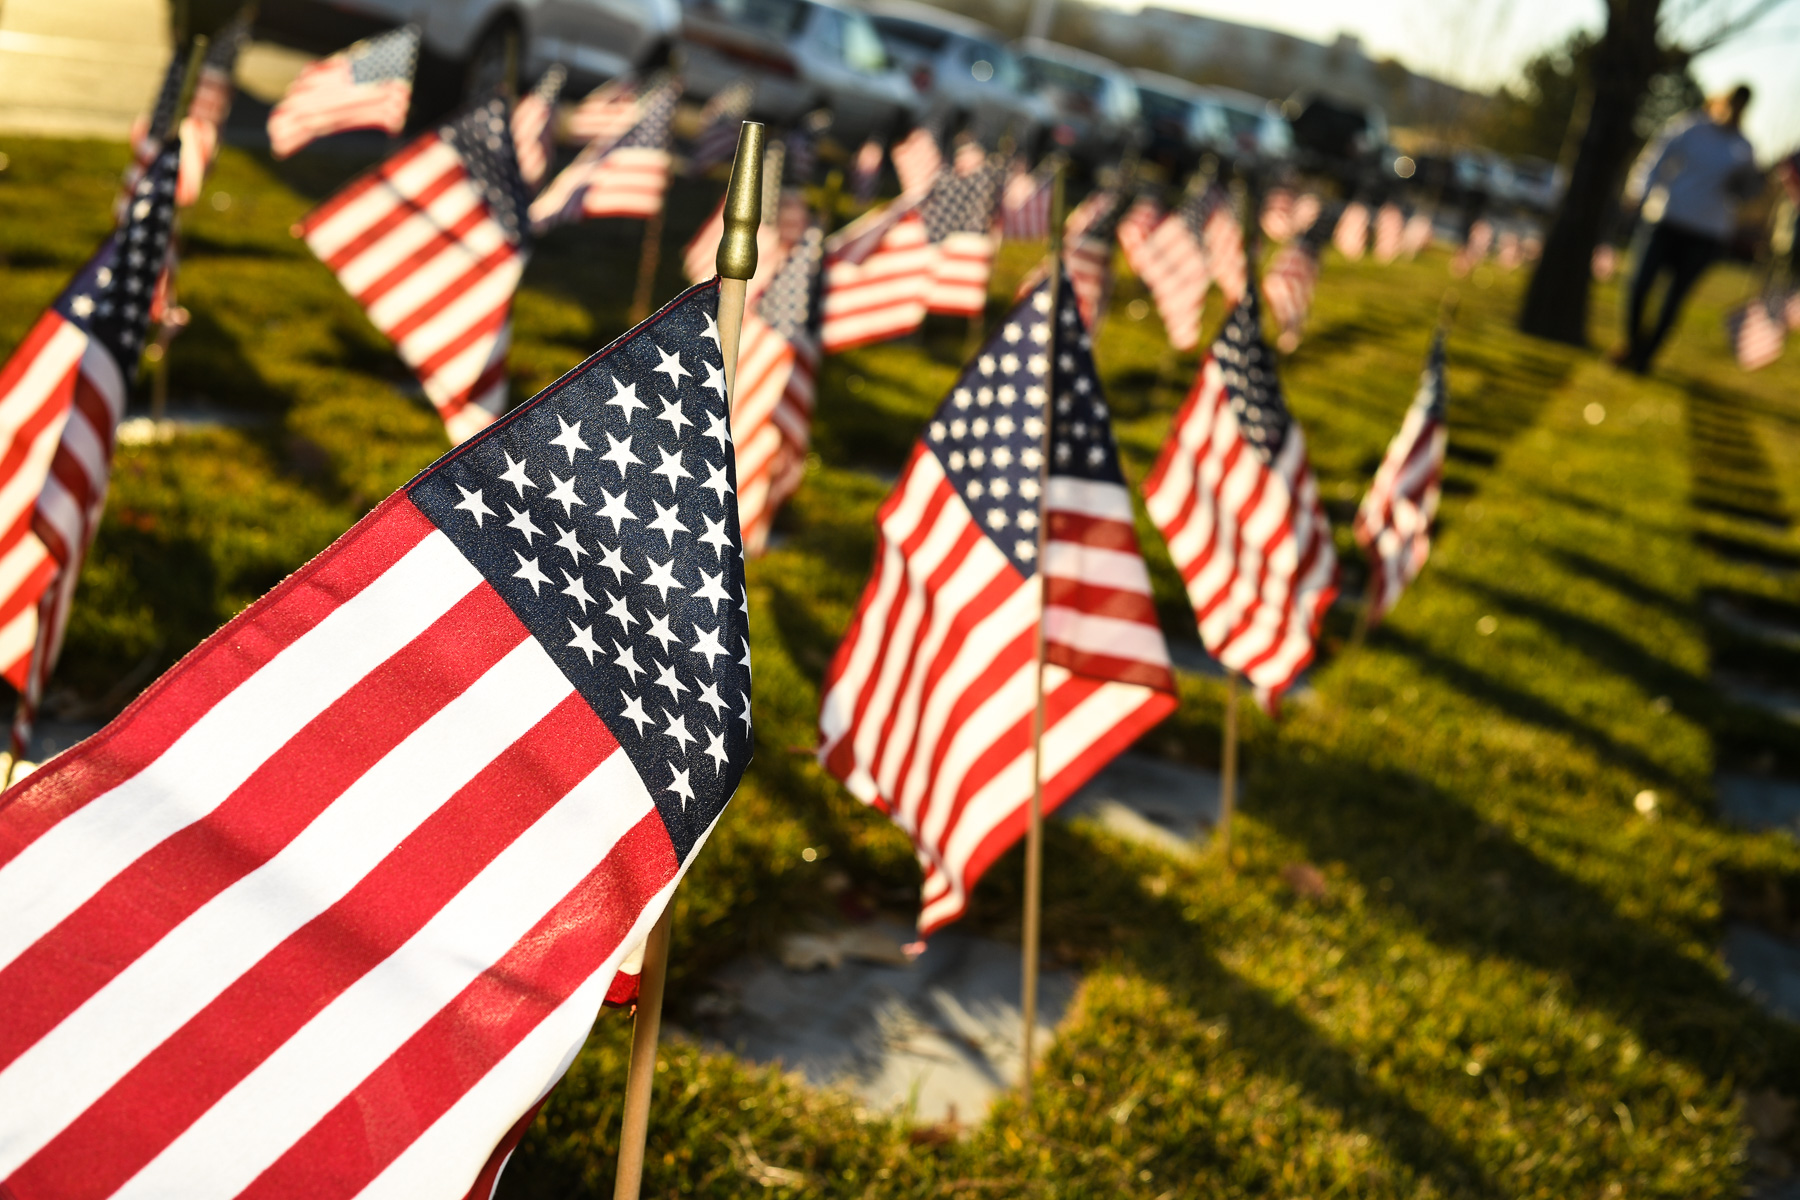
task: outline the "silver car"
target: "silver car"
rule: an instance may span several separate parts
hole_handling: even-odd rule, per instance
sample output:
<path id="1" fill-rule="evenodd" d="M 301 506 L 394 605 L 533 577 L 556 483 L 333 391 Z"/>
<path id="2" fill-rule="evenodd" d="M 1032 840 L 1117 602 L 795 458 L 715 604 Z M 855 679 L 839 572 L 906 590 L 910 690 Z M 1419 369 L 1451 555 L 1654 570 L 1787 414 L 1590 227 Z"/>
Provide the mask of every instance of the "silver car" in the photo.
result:
<path id="1" fill-rule="evenodd" d="M 824 0 L 685 0 L 682 30 L 682 71 L 688 96 L 704 100 L 743 78 L 754 83 L 753 116 L 788 125 L 814 109 L 825 108 L 832 113 L 832 136 L 848 142 L 875 133 L 893 134 L 912 120 L 918 99 L 914 87 L 890 55 L 880 34 L 864 11 Z"/>
<path id="2" fill-rule="evenodd" d="M 871 15 L 889 48 L 923 99 L 920 119 L 940 129 L 947 136 L 966 130 L 991 147 L 1007 136 L 1027 152 L 1036 153 L 1054 115 L 1048 101 L 1027 88 L 1023 71 L 1001 34 L 986 25 L 914 0 L 879 0 L 871 6 Z"/>
<path id="3" fill-rule="evenodd" d="M 1026 39 L 1014 44 L 1029 86 L 1049 100 L 1055 114 L 1050 138 L 1078 163 L 1091 169 L 1117 161 L 1129 149 L 1138 145 L 1142 137 L 1138 91 L 1124 68 L 1095 54 L 1039 39 Z"/>

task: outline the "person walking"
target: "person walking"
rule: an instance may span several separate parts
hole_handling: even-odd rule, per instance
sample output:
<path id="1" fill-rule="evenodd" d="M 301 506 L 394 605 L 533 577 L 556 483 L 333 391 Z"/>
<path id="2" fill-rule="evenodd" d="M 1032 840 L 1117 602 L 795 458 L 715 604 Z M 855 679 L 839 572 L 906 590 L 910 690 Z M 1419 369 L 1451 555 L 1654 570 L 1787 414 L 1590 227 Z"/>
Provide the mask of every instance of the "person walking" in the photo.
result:
<path id="1" fill-rule="evenodd" d="M 1627 180 L 1626 201 L 1642 219 L 1626 310 L 1626 340 L 1613 354 L 1613 362 L 1642 375 L 1648 371 L 1652 358 L 1671 330 L 1685 299 L 1707 268 L 1723 256 L 1736 223 L 1738 206 L 1761 190 L 1753 149 L 1741 132 L 1742 116 L 1752 95 L 1748 86 L 1740 85 L 1731 92 L 1710 100 L 1705 109 L 1672 119 L 1640 155 Z M 1654 326 L 1645 332 L 1643 318 L 1651 289 L 1663 275 L 1668 278 Z"/>

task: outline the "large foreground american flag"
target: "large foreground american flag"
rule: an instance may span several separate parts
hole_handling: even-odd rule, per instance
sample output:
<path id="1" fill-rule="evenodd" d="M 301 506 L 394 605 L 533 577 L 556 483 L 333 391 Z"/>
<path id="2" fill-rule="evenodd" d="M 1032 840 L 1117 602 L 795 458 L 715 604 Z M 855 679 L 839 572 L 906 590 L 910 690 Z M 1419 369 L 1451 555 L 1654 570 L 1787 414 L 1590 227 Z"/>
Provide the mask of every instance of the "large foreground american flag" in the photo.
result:
<path id="1" fill-rule="evenodd" d="M 181 149 L 179 140 L 168 142 L 137 180 L 122 224 L 32 329 L 0 372 L 0 427 L 6 431 L 0 450 L 0 673 L 22 695 L 13 726 L 13 754 L 24 752 L 43 692 L 58 659 L 77 582 L 104 509 L 117 425 L 146 339 L 155 289 L 169 252 Z"/>
<path id="2" fill-rule="evenodd" d="M 919 197 L 902 197 L 869 212 L 825 241 L 822 341 L 823 353 L 834 354 L 853 347 L 910 334 L 923 323 L 938 254 L 919 211 Z"/>
<path id="3" fill-rule="evenodd" d="M 562 224 L 604 217 L 648 218 L 661 211 L 669 180 L 671 127 L 680 85 L 672 79 L 652 89 L 641 98 L 639 121 L 613 143 L 592 141 L 531 203 L 530 216 L 534 230 L 541 232 Z"/>
<path id="4" fill-rule="evenodd" d="M 366 310 L 372 323 L 392 340 L 439 413 L 453 442 L 464 441 L 505 411 L 507 391 L 506 359 L 511 340 L 510 307 L 529 251 L 524 189 L 511 143 L 507 102 L 498 96 L 420 138 L 307 216 L 299 227 L 308 245 Z"/>
<path id="5" fill-rule="evenodd" d="M 394 137 L 404 128 L 421 41 L 419 26 L 411 25 L 359 42 L 303 69 L 270 113 L 267 125 L 273 157 L 285 159 L 317 138 L 354 129 L 379 129 Z"/>
<path id="6" fill-rule="evenodd" d="M 1431 528 L 1439 503 L 1447 443 L 1445 367 L 1445 335 L 1441 329 L 1434 337 L 1416 394 L 1358 510 L 1353 528 L 1355 539 L 1368 558 L 1371 574 L 1365 619 L 1369 628 L 1378 624 L 1424 567 L 1430 551 Z"/>
<path id="7" fill-rule="evenodd" d="M 1032 728 L 1037 696 L 1036 646 L 1041 616 L 1048 648 L 1043 775 L 1044 811 L 1052 811 L 1091 775 L 1176 706 L 1167 648 L 1156 618 L 1105 404 L 1072 293 L 1063 288 L 1053 348 L 1048 280 L 1017 305 L 944 399 L 878 518 L 879 542 L 874 572 L 826 678 L 821 713 L 820 761 L 860 799 L 888 813 L 913 839 L 924 873 L 919 929 L 926 935 L 962 915 L 978 877 L 1024 832 L 1033 788 Z M 1040 521 L 1047 525 L 1044 557 L 1039 561 Z M 1047 419 L 1052 457 L 1043 463 Z"/>
<path id="8" fill-rule="evenodd" d="M 772 273 L 768 283 L 746 311 L 732 403 L 733 434 L 736 444 L 740 519 L 746 551 L 753 556 L 763 553 L 775 514 L 783 502 L 797 490 L 803 478 L 815 400 L 815 384 L 820 358 L 819 301 L 824 235 L 820 225 L 810 223 Z"/>
<path id="9" fill-rule="evenodd" d="M 1232 313 L 1202 366 L 1167 444 L 1144 488 L 1146 503 L 1185 582 L 1206 648 L 1222 665 L 1246 677 L 1269 707 L 1312 659 L 1320 622 L 1336 591 L 1336 558 L 1299 425 L 1289 414 L 1276 373 L 1275 356 L 1262 339 L 1259 306 L 1252 288 Z"/>
<path id="10" fill-rule="evenodd" d="M 105 729 L 9 791 L 0 814 L 0 1192 L 21 1199 L 118 1196 L 393 1197 L 446 1200 L 468 1194 L 503 1139 L 556 1082 L 585 1039 L 617 966 L 645 937 L 735 789 L 750 756 L 748 634 L 732 484 L 732 454 L 715 320 L 716 285 L 699 286 L 393 495 L 330 548 L 190 654 Z"/>

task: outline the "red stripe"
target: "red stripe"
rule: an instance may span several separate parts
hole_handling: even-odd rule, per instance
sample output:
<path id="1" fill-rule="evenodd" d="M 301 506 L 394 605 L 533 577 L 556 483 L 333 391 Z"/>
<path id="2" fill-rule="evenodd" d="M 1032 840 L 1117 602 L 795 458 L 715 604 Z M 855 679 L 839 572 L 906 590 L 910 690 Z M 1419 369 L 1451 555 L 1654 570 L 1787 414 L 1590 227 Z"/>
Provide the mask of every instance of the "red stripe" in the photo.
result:
<path id="1" fill-rule="evenodd" d="M 438 1014 L 241 1194 L 241 1200 L 286 1200 L 300 1195 L 316 1200 L 355 1196 L 598 969 L 628 935 L 638 914 L 675 875 L 679 867 L 660 817 L 653 810 L 617 842 L 597 868 L 507 953 Z"/>
<path id="2" fill-rule="evenodd" d="M 932 811 L 933 791 L 942 774 L 956 731 L 968 723 L 977 709 L 989 699 L 998 687 L 1036 659 L 1036 628 L 1034 624 L 1014 636 L 1010 642 L 998 647 L 985 670 L 959 695 L 942 720 L 941 730 L 923 775 L 927 783 L 920 793 L 916 822 L 921 828 Z M 973 760 L 951 794 L 952 816 L 940 840 L 940 845 L 949 843 L 955 816 L 968 796 L 989 778 L 1005 762 L 995 763 L 989 759 L 993 752 L 991 747 Z"/>
<path id="3" fill-rule="evenodd" d="M 1149 595 L 1133 590 L 1114 588 L 1098 582 L 1052 577 L 1047 580 L 1047 605 L 1071 609 L 1088 615 L 1131 621 L 1154 628 L 1160 628 L 1153 601 Z"/>
<path id="4" fill-rule="evenodd" d="M 425 302 L 413 310 L 403 319 L 384 331 L 395 342 L 400 342 L 460 299 L 465 293 L 484 281 L 501 267 L 516 257 L 516 252 L 511 245 L 503 244 L 473 264 L 455 279 L 445 285 Z"/>
<path id="5" fill-rule="evenodd" d="M 353 295 L 365 307 L 372 305 L 407 280 L 432 260 L 449 249 L 462 243 L 467 234 L 490 217 L 485 203 L 476 202 L 449 226 L 442 225 L 425 211 L 445 192 L 467 179 L 460 165 L 446 172 L 417 196 L 398 199 L 392 208 L 327 260 L 327 265 L 340 274 L 372 251 L 416 215 L 435 227 L 426 240 Z"/>
<path id="6" fill-rule="evenodd" d="M 303 234 L 308 236 L 321 225 L 334 217 L 345 208 L 355 203 L 371 190 L 379 187 L 390 186 L 389 177 L 402 169 L 414 159 L 427 152 L 441 140 L 435 132 L 424 134 L 389 158 L 379 167 L 361 176 L 303 218 L 301 224 Z"/>
<path id="7" fill-rule="evenodd" d="M 1127 523 L 1074 510 L 1050 507 L 1046 513 L 1049 541 L 1071 543 L 1083 546 L 1137 554 L 1141 551 L 1134 527 Z"/>
<path id="8" fill-rule="evenodd" d="M 1171 669 L 1141 660 L 1079 650 L 1064 643 L 1049 641 L 1046 645 L 1046 661 L 1065 668 L 1075 675 L 1097 681 L 1133 684 L 1172 694 L 1176 691 Z"/>
<path id="9" fill-rule="evenodd" d="M 494 339 L 509 317 L 510 298 L 491 312 L 474 320 L 430 356 L 415 366 L 421 378 L 431 377 L 473 344 L 483 339 Z"/>
<path id="10" fill-rule="evenodd" d="M 581 697 L 573 692 L 409 835 L 345 896 L 275 948 L 141 1062 L 6 1182 L 22 1194 L 55 1195 L 69 1200 L 110 1195 L 343 992 L 399 949 L 556 803 L 618 749 L 617 742 Z"/>
<path id="11" fill-rule="evenodd" d="M 78 354 L 63 376 L 37 401 L 35 410 L 20 423 L 0 460 L 0 479 L 11 479 L 23 466 L 32 445 L 49 424 L 62 416 L 71 402 L 75 380 L 79 375 L 80 356 Z M 53 309 L 42 317 L 0 375 L 0 410 L 17 402 L 14 394 L 33 361 L 44 351 L 45 345 L 66 323 Z"/>
<path id="12" fill-rule="evenodd" d="M 221 629 L 150 687 L 107 728 L 57 759 L 55 767 L 32 775 L 0 798 L 0 867 L 11 860 L 57 822 L 143 769 L 228 693 L 385 572 L 436 528 L 404 495 L 395 494 L 310 563 Z"/>
<path id="13" fill-rule="evenodd" d="M 0 1037 L 0 1068 L 14 1059 L 181 922 L 234 883 L 269 861 L 364 773 L 468 687 L 529 634 L 493 588 L 480 585 L 418 637 L 361 680 L 271 756 L 210 815 L 172 835 L 108 881 L 100 891 L 0 971 L 0 993 L 16 997 Z"/>

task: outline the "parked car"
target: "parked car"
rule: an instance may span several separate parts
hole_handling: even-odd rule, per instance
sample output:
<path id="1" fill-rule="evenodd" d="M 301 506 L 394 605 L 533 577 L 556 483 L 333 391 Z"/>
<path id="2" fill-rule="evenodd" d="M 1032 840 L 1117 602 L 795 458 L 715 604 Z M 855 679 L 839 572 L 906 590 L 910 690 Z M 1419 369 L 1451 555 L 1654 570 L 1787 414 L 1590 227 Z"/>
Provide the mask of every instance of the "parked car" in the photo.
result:
<path id="1" fill-rule="evenodd" d="M 1055 113 L 1051 139 L 1089 170 L 1114 161 L 1141 140 L 1139 96 L 1130 76 L 1119 65 L 1091 53 L 1039 39 L 1025 39 L 1015 44 L 1028 86 L 1048 99 Z"/>
<path id="2" fill-rule="evenodd" d="M 1264 98 L 1233 89 L 1215 87 L 1203 89 L 1204 96 L 1219 109 L 1224 132 L 1222 142 L 1212 148 L 1222 157 L 1255 166 L 1268 166 L 1292 159 L 1294 152 L 1293 132 L 1280 106 Z"/>
<path id="3" fill-rule="evenodd" d="M 1337 176 L 1346 186 L 1355 187 L 1376 170 L 1376 156 L 1388 140 L 1387 122 L 1381 109 L 1318 95 L 1300 94 L 1288 100 L 1283 110 L 1290 124 L 1301 168 Z"/>
<path id="4" fill-rule="evenodd" d="M 589 86 L 627 71 L 665 64 L 682 23 L 678 0 L 464 0 L 458 3 L 416 3 L 412 0 L 263 0 L 256 21 L 256 36 L 311 53 L 326 54 L 360 38 L 416 20 L 423 29 L 423 45 L 415 89 L 412 124 L 429 123 L 473 93 L 498 80 L 505 67 L 509 42 L 518 45 L 520 76 L 527 85 L 552 64 L 560 62 L 569 68 L 571 89 Z"/>
<path id="5" fill-rule="evenodd" d="M 1131 71 L 1142 116 L 1143 156 L 1175 177 L 1193 170 L 1207 152 L 1217 152 L 1230 141 L 1224 110 L 1200 87 L 1179 78 L 1141 69 Z"/>
<path id="6" fill-rule="evenodd" d="M 894 134 L 917 117 L 919 94 L 891 55 L 872 20 L 861 10 L 827 0 L 685 0 L 681 37 L 683 52 L 682 70 L 688 96 L 703 100 L 745 77 L 754 82 L 753 116 L 776 123 L 791 123 L 821 106 L 832 111 L 832 136 L 851 141 L 875 133 Z"/>
<path id="7" fill-rule="evenodd" d="M 1566 174 L 1561 167 L 1547 160 L 1530 156 L 1522 156 L 1512 162 L 1515 178 L 1515 190 L 1519 203 L 1541 214 L 1547 215 L 1555 211 L 1567 186 Z"/>
<path id="8" fill-rule="evenodd" d="M 1029 152 L 1035 152 L 1054 115 L 1047 101 L 1027 88 L 1020 63 L 997 31 L 970 19 L 912 0 L 881 0 L 871 6 L 871 16 L 897 62 L 906 71 L 921 98 L 920 117 L 951 135 L 965 129 L 991 147 L 1007 134 Z"/>

